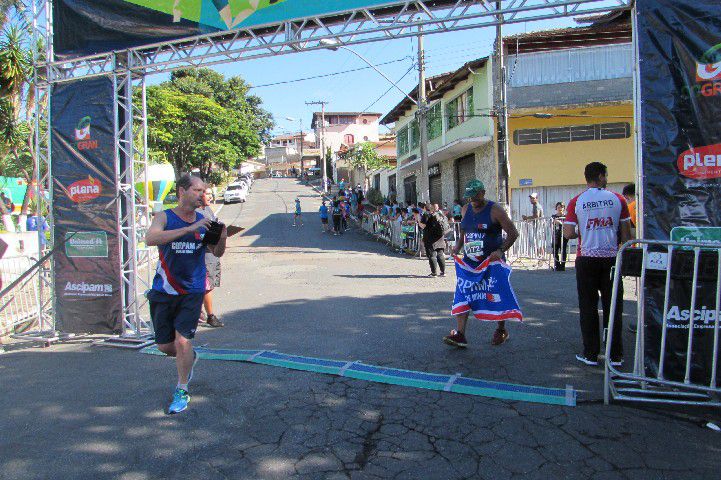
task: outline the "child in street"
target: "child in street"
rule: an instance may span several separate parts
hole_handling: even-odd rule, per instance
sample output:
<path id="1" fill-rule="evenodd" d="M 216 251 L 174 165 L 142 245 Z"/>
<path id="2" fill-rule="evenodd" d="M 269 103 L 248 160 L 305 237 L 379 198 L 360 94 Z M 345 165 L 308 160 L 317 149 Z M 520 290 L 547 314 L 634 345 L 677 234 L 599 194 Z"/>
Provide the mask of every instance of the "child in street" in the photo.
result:
<path id="1" fill-rule="evenodd" d="M 301 206 L 299 198 L 295 198 L 295 209 L 293 222 L 293 226 L 303 226 L 302 215 L 301 217 L 302 211 Z"/>

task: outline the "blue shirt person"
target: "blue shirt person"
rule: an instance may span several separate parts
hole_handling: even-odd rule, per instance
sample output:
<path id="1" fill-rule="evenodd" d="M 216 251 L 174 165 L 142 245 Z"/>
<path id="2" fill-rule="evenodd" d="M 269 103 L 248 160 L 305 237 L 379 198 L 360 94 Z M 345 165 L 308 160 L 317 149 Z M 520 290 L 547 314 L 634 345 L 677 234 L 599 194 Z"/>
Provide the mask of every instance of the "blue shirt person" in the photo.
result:
<path id="1" fill-rule="evenodd" d="M 37 231 L 39 230 L 43 232 L 49 231 L 49 226 L 44 216 L 39 216 L 36 215 L 27 217 L 26 226 L 26 231 Z M 44 234 L 40 236 L 40 243 L 41 247 L 46 247 L 47 241 Z"/>

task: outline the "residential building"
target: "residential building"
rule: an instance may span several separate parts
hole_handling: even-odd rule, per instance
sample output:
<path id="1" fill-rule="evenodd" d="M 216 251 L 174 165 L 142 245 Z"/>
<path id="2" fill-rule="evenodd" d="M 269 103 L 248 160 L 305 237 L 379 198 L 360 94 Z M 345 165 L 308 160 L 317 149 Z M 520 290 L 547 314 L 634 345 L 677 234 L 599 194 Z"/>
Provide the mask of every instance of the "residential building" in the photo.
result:
<path id="1" fill-rule="evenodd" d="M 347 149 L 357 143 L 368 142 L 377 142 L 379 138 L 379 123 L 380 113 L 358 112 L 324 112 L 325 126 L 321 128 L 322 112 L 314 112 L 311 124 L 312 129 L 317 139 L 316 147 L 320 147 L 322 138 L 322 143 L 327 152 L 329 148 L 336 163 L 335 181 L 341 178 L 349 178 L 351 167 L 338 159 L 338 153 L 344 145 Z"/>
<path id="2" fill-rule="evenodd" d="M 272 138 L 269 145 L 265 147 L 265 162 L 268 166 L 275 164 L 293 164 L 297 163 L 299 169 L 301 162 L 301 146 L 300 142 L 301 134 L 299 132 L 290 134 L 276 136 Z M 316 141 L 314 132 L 302 132 L 303 142 L 303 167 L 308 168 L 315 166 L 319 152 L 316 146 Z"/>
<path id="3" fill-rule="evenodd" d="M 494 141 L 494 123 L 490 115 L 492 106 L 492 84 L 491 61 L 488 57 L 466 63 L 454 71 L 428 78 L 426 84 L 426 92 L 429 108 L 427 119 L 429 192 L 431 202 L 441 204 L 445 201 L 449 204 L 462 197 L 465 185 L 470 179 L 477 178 L 483 181 L 486 186 L 488 199 L 497 199 L 497 164 Z M 394 179 L 399 202 L 414 203 L 421 200 L 417 180 L 421 169 L 419 148 L 420 132 L 416 117 L 417 105 L 405 98 L 380 120 L 383 125 L 393 124 L 397 139 L 397 166 Z M 408 95 L 416 99 L 418 94 L 416 88 Z"/>
<path id="4" fill-rule="evenodd" d="M 509 148 L 511 207 L 513 218 L 530 214 L 529 193 L 537 192 L 547 215 L 551 214 L 557 201 L 566 202 L 585 189 L 584 166 L 591 161 L 600 161 L 609 167 L 609 188 L 620 192 L 624 185 L 635 181 L 633 85 L 632 80 L 633 69 L 630 16 L 627 10 L 587 19 L 588 26 L 530 33 L 504 38 L 507 55 L 509 114 Z"/>

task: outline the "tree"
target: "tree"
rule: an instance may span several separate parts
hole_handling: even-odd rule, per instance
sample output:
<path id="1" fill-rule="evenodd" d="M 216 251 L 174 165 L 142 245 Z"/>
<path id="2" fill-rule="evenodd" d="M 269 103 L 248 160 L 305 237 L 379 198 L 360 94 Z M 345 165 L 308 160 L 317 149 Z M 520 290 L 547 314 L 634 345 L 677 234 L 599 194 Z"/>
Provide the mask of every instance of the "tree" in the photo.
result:
<path id="1" fill-rule="evenodd" d="M 204 178 L 208 178 L 215 165 L 225 171 L 239 167 L 243 160 L 260 154 L 263 128 L 272 128 L 272 120 L 268 127 L 265 122 L 271 117 L 245 95 L 250 87 L 239 77 L 234 77 L 226 81 L 221 74 L 207 69 L 181 70 L 173 73 L 170 81 L 148 89 L 148 125 L 150 154 L 151 158 L 164 158 L 173 165 L 177 177 L 183 172 L 198 168 Z M 259 113 L 267 115 L 259 118 Z"/>
<path id="2" fill-rule="evenodd" d="M 390 162 L 387 157 L 379 154 L 374 143 L 369 142 L 365 142 L 352 146 L 343 156 L 352 167 L 362 169 L 365 179 L 369 171 L 386 168 L 390 167 Z"/>

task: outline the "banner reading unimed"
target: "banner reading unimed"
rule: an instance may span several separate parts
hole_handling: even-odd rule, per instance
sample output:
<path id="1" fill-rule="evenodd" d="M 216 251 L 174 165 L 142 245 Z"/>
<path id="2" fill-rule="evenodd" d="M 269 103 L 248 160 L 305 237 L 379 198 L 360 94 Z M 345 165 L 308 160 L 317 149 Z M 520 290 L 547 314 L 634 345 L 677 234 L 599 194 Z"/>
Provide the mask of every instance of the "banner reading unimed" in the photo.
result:
<path id="1" fill-rule="evenodd" d="M 121 328 L 121 279 L 119 255 L 113 108 L 114 102 L 113 85 L 107 77 L 54 85 L 51 98 L 52 130 L 52 165 L 54 234 L 55 242 L 59 247 L 54 256 L 55 314 L 59 331 L 75 333 L 118 333 Z"/>
<path id="2" fill-rule="evenodd" d="M 643 186 L 643 230 L 645 239 L 689 241 L 721 241 L 721 114 L 721 3 L 717 0 L 637 0 L 641 85 L 642 164 Z M 672 280 L 667 316 L 668 326 L 664 373 L 665 378 L 683 381 L 691 313 L 691 280 Z M 716 315 L 715 282 L 699 282 L 695 312 L 691 377 L 694 382 L 705 383 L 709 381 L 713 354 L 713 323 Z M 662 281 L 651 282 L 646 290 L 646 368 L 654 375 L 658 371 L 661 347 L 661 332 L 664 313 L 664 285 Z"/>

